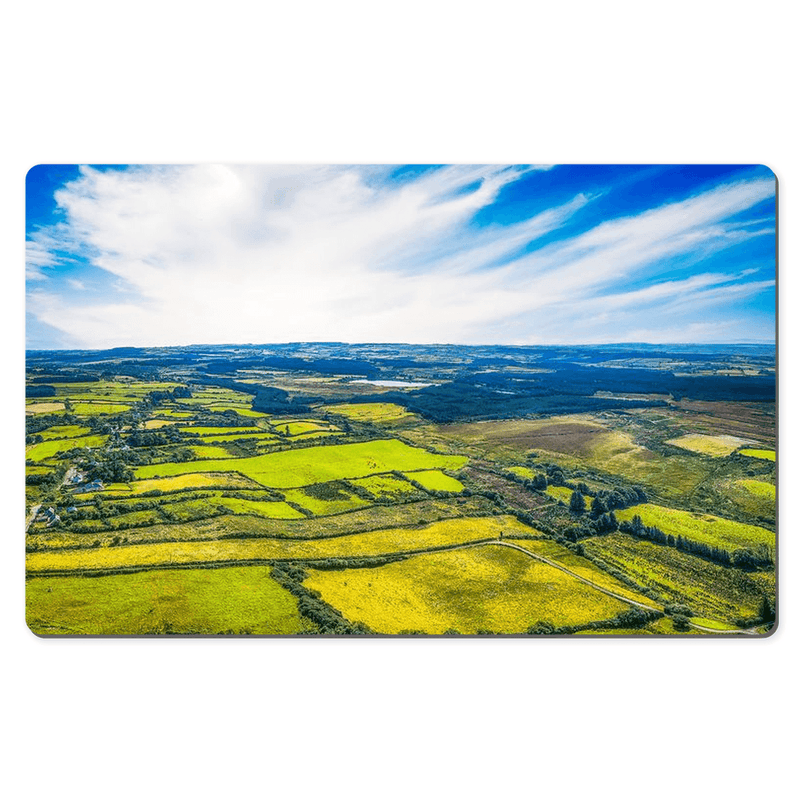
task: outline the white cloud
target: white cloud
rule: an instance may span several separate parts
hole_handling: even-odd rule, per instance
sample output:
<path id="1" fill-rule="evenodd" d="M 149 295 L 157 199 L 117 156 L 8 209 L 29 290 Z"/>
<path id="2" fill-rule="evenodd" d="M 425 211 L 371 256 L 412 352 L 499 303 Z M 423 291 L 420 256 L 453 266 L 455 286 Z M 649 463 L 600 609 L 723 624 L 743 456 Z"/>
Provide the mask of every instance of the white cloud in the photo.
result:
<path id="1" fill-rule="evenodd" d="M 525 246 L 563 225 L 592 199 L 583 195 L 519 223 L 473 228 L 472 217 L 496 199 L 500 191 L 532 168 L 455 166 L 431 171 L 399 184 L 387 181 L 387 167 L 195 166 L 133 168 L 125 171 L 82 169 L 80 178 L 55 193 L 68 221 L 57 230 L 41 230 L 30 245 L 29 267 L 40 285 L 31 290 L 31 310 L 43 322 L 75 336 L 87 346 L 323 340 L 436 342 L 471 342 L 497 340 L 522 341 L 553 326 L 531 322 L 557 306 L 561 324 L 613 287 L 608 302 L 621 308 L 637 300 L 636 293 L 619 292 L 618 285 L 655 267 L 659 260 L 700 248 L 711 253 L 743 237 L 761 234 L 724 220 L 771 195 L 772 181 L 738 182 L 629 218 L 608 221 L 570 240 L 524 254 Z M 53 237 L 117 278 L 127 291 L 125 301 L 78 302 L 48 288 L 43 268 L 56 266 Z M 681 286 L 675 280 L 640 290 L 639 301 L 667 298 L 681 291 L 733 281 L 737 276 L 700 275 Z"/>

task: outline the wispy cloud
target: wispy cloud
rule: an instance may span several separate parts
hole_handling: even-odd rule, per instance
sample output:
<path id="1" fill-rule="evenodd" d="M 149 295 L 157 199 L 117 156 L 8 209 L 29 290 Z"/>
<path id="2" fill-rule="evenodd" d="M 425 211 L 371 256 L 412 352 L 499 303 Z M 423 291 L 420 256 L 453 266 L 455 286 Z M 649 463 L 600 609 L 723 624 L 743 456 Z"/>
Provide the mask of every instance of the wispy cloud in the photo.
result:
<path id="1" fill-rule="evenodd" d="M 559 236 L 579 211 L 591 207 L 595 196 L 584 193 L 512 224 L 476 225 L 475 214 L 497 202 L 504 189 L 541 168 L 490 166 L 436 168 L 404 181 L 394 181 L 387 167 L 145 167 L 106 171 L 83 168 L 79 178 L 55 193 L 66 222 L 37 231 L 29 240 L 30 308 L 42 322 L 71 334 L 87 346 L 316 340 L 452 342 L 558 340 L 557 330 L 572 320 L 587 336 L 610 330 L 607 321 L 588 331 L 585 324 L 601 309 L 621 313 L 636 305 L 677 302 L 725 303 L 732 297 L 765 289 L 764 281 L 746 282 L 744 271 L 710 272 L 676 281 L 665 265 L 674 257 L 692 253 L 707 256 L 772 230 L 730 220 L 773 194 L 775 184 L 761 177 L 722 185 L 688 198 L 597 224 L 579 234 L 538 246 L 543 237 Z M 93 300 L 63 295 L 46 278 L 57 273 L 61 252 L 69 252 L 114 277 L 124 292 Z M 72 289 L 83 288 L 79 276 L 70 278 Z"/>

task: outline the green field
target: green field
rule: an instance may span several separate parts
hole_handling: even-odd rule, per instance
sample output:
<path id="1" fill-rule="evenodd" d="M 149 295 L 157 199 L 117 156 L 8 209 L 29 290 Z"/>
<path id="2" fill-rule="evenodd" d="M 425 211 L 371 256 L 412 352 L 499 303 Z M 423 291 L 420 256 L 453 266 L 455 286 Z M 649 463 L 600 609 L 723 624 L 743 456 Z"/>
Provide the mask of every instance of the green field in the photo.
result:
<path id="1" fill-rule="evenodd" d="M 304 518 L 303 514 L 284 502 L 264 501 L 259 501 L 230 497 L 220 497 L 213 500 L 213 505 L 221 506 L 230 510 L 235 514 L 250 515 L 272 519 L 295 519 Z"/>
<path id="2" fill-rule="evenodd" d="M 464 457 L 439 455 L 406 445 L 398 440 L 389 439 L 358 443 L 313 447 L 277 452 L 254 457 L 217 459 L 190 462 L 157 464 L 138 468 L 135 475 L 140 479 L 161 476 L 169 476 L 201 471 L 237 471 L 265 486 L 273 488 L 293 488 L 334 480 L 362 477 L 379 473 L 440 467 L 457 469 L 467 461 Z"/>
<path id="3" fill-rule="evenodd" d="M 710 545 L 729 550 L 764 545 L 770 548 L 775 547 L 775 535 L 772 531 L 753 525 L 749 525 L 708 514 L 701 514 L 650 504 L 642 504 L 615 512 L 619 522 L 629 520 L 637 514 L 641 518 L 644 525 L 656 527 L 666 534 L 676 536 L 681 536 Z"/>
<path id="4" fill-rule="evenodd" d="M 84 436 L 68 439 L 54 439 L 36 444 L 30 445 L 26 447 L 26 460 L 37 461 L 42 461 L 53 457 L 58 453 L 67 451 L 76 448 L 99 448 L 105 443 L 108 437 L 104 435 L 93 435 L 89 436 Z"/>
<path id="5" fill-rule="evenodd" d="M 422 470 L 424 471 L 409 472 L 405 473 L 405 477 L 418 483 L 426 489 L 432 491 L 460 492 L 465 488 L 460 481 L 445 474 L 439 470 Z"/>
<path id="6" fill-rule="evenodd" d="M 583 541 L 587 554 L 599 558 L 610 567 L 619 569 L 640 584 L 653 588 L 665 603 L 686 603 L 697 615 L 731 623 L 738 617 L 748 617 L 756 614 L 762 593 L 774 591 L 774 573 L 759 573 L 747 574 L 700 559 L 675 549 L 636 539 L 620 534 L 614 534 Z"/>
<path id="7" fill-rule="evenodd" d="M 368 501 L 353 493 L 346 485 L 339 483 L 328 483 L 309 486 L 304 489 L 288 489 L 283 492 L 286 500 L 297 505 L 317 516 L 323 516 L 341 513 L 362 508 L 370 504 Z"/>
<path id="8" fill-rule="evenodd" d="M 536 622 L 545 621 L 558 626 L 584 624 L 594 620 L 611 618 L 630 606 L 590 587 L 556 568 L 537 561 L 514 549 L 486 546 L 418 556 L 375 568 L 339 571 L 310 570 L 305 585 L 319 592 L 324 600 L 340 610 L 350 622 L 363 622 L 378 633 L 420 632 L 437 635 L 449 630 L 469 635 L 484 630 L 506 633 L 523 633 Z"/>
<path id="9" fill-rule="evenodd" d="M 87 402 L 77 402 L 73 404 L 73 412 L 78 415 L 89 416 L 103 414 L 115 414 L 130 410 L 130 405 L 115 403 Z"/>
<path id="10" fill-rule="evenodd" d="M 46 577 L 28 579 L 26 590 L 26 620 L 31 630 L 38 635 L 63 634 L 137 635 L 170 633 L 179 634 L 290 634 L 316 630 L 315 626 L 299 614 L 296 599 L 272 579 L 268 566 L 184 570 L 160 570 L 100 577 Z"/>
<path id="11" fill-rule="evenodd" d="M 350 482 L 355 485 L 363 488 L 370 493 L 377 499 L 396 499 L 415 494 L 419 491 L 406 480 L 401 479 L 393 475 L 376 475 L 365 478 L 351 480 Z"/>
<path id="12" fill-rule="evenodd" d="M 739 453 L 746 456 L 772 461 L 776 461 L 776 454 L 774 450 L 758 449 L 743 449 L 739 451 Z"/>
<path id="13" fill-rule="evenodd" d="M 727 399 L 718 377 L 752 375 L 759 389 L 745 396 L 770 397 L 770 355 L 755 347 L 727 357 L 716 349 L 684 359 L 645 348 L 589 350 L 350 344 L 323 343 L 157 348 L 90 356 L 69 352 L 33 354 L 27 385 L 54 384 L 58 395 L 26 402 L 26 562 L 28 623 L 38 634 L 281 634 L 373 631 L 379 634 L 523 634 L 559 631 L 576 635 L 676 635 L 683 615 L 692 618 L 691 635 L 768 632 L 776 602 L 776 532 L 775 414 L 772 402 Z M 612 518 L 565 509 L 579 484 L 588 510 L 595 495 L 606 496 L 623 526 L 636 515 L 674 540 L 658 544 L 617 528 Z M 692 374 L 711 400 L 603 389 L 622 377 L 651 388 L 675 372 Z M 351 380 L 365 364 L 371 358 L 377 384 Z M 432 388 L 405 392 L 394 381 L 419 382 Z M 93 479 L 106 485 L 98 491 L 84 491 Z M 729 555 L 696 547 L 692 543 L 723 549 Z"/>
<path id="14" fill-rule="evenodd" d="M 58 425 L 46 429 L 38 434 L 45 440 L 73 438 L 85 436 L 91 433 L 91 429 L 87 427 L 76 425 Z"/>

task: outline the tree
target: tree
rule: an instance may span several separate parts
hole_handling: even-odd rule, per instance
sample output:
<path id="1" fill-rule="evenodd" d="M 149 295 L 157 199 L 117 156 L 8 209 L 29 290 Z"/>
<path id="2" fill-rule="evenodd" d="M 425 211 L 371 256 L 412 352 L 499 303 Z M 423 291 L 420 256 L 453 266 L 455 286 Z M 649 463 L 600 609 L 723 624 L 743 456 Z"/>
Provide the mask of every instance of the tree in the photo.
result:
<path id="1" fill-rule="evenodd" d="M 591 507 L 591 516 L 595 518 L 600 516 L 608 512 L 608 508 L 603 500 L 600 496 L 595 496 L 592 502 Z"/>
<path id="2" fill-rule="evenodd" d="M 759 606 L 758 615 L 763 622 L 773 622 L 775 619 L 775 610 L 770 602 L 768 596 L 763 595 Z"/>
<path id="3" fill-rule="evenodd" d="M 571 512 L 578 514 L 584 513 L 586 509 L 586 503 L 583 494 L 579 491 L 573 491 L 572 495 L 571 495 L 569 507 Z"/>

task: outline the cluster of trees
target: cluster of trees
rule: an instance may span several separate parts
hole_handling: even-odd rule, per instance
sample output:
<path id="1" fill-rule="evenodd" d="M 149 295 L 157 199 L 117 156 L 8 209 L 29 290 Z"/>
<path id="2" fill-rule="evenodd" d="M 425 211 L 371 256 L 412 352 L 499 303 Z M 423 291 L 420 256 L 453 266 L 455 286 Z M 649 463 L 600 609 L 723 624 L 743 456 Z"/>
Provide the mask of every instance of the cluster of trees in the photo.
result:
<path id="1" fill-rule="evenodd" d="M 54 386 L 44 384 L 42 385 L 26 385 L 26 398 L 44 398 L 56 396 L 57 392 Z"/>
<path id="2" fill-rule="evenodd" d="M 171 390 L 158 390 L 152 391 L 145 395 L 144 401 L 151 406 L 157 406 L 163 402 L 188 398 L 192 397 L 190 389 L 185 386 L 178 386 Z"/>
<path id="3" fill-rule="evenodd" d="M 299 566 L 293 563 L 281 563 L 273 566 L 271 572 L 272 577 L 298 599 L 298 609 L 301 614 L 316 624 L 321 634 L 354 635 L 362 635 L 372 633 L 369 628 L 361 623 L 351 623 L 337 610 L 322 600 L 319 592 L 307 588 L 302 583 L 306 576 L 305 571 Z"/>
<path id="4" fill-rule="evenodd" d="M 528 628 L 527 633 L 531 635 L 558 635 L 571 634 L 586 630 L 593 630 L 643 628 L 648 624 L 664 616 L 663 612 L 634 606 L 620 613 L 613 618 L 606 620 L 594 621 L 583 625 L 567 626 L 558 627 L 547 621 L 540 621 Z"/>
<path id="5" fill-rule="evenodd" d="M 679 535 L 666 534 L 657 527 L 643 525 L 640 515 L 636 515 L 629 521 L 622 522 L 618 527 L 621 532 L 662 545 L 672 547 L 724 566 L 731 566 L 748 571 L 774 566 L 774 561 L 768 547 L 761 545 L 754 549 L 742 548 L 731 552 L 721 547 L 714 546 Z"/>

